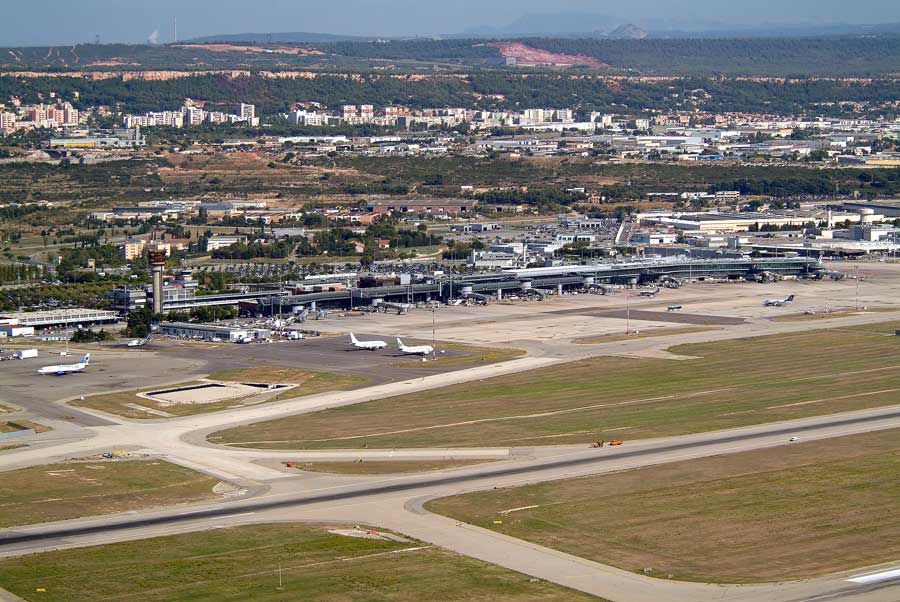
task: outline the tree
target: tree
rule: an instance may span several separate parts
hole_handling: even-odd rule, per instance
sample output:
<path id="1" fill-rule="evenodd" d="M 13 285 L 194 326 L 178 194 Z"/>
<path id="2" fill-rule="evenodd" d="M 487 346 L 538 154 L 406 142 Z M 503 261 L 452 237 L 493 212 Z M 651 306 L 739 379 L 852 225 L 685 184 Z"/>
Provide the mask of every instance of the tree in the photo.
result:
<path id="1" fill-rule="evenodd" d="M 151 307 L 145 306 L 139 310 L 129 313 L 127 320 L 127 325 L 125 332 L 127 336 L 142 338 L 149 336 L 151 330 L 151 326 L 155 317 Z"/>

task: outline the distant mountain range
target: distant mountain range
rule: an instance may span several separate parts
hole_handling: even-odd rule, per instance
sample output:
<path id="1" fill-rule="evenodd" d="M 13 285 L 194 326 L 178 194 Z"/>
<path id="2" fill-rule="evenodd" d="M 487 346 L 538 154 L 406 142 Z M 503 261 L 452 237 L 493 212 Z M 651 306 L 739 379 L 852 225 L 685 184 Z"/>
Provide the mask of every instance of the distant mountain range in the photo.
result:
<path id="1" fill-rule="evenodd" d="M 819 25 L 770 23 L 751 25 L 741 25 L 713 22 L 695 22 L 675 23 L 654 18 L 622 26 L 622 19 L 603 15 L 585 13 L 552 13 L 548 14 L 526 14 L 503 27 L 483 27 L 467 30 L 451 37 L 497 37 L 501 38 L 533 36 L 618 38 L 642 38 L 647 37 L 664 38 L 699 37 L 728 38 L 733 37 L 802 37 L 841 35 L 900 34 L 900 23 L 859 25 L 847 24 L 823 24 Z"/>
<path id="2" fill-rule="evenodd" d="M 279 33 L 255 33 L 221 34 L 205 36 L 180 41 L 184 43 L 228 43 L 245 42 L 268 43 L 323 43 L 343 41 L 371 41 L 378 38 L 370 37 L 324 33 L 304 32 L 281 32 Z"/>
<path id="3" fill-rule="evenodd" d="M 624 24 L 610 16 L 576 13 L 558 13 L 554 14 L 526 14 L 504 27 L 480 27 L 453 34 L 420 37 L 427 38 L 490 38 L 547 37 L 631 39 L 656 38 L 736 38 L 759 37 L 803 37 L 845 35 L 871 35 L 900 34 L 900 23 L 865 25 L 831 24 L 817 25 L 791 24 L 778 24 L 740 25 L 713 23 L 698 23 L 684 25 L 652 20 L 640 25 Z M 209 35 L 181 41 L 190 43 L 237 42 L 310 44 L 346 41 L 374 41 L 378 39 L 412 39 L 414 36 L 396 36 L 389 38 L 308 32 L 279 32 L 275 33 L 245 33 Z"/>

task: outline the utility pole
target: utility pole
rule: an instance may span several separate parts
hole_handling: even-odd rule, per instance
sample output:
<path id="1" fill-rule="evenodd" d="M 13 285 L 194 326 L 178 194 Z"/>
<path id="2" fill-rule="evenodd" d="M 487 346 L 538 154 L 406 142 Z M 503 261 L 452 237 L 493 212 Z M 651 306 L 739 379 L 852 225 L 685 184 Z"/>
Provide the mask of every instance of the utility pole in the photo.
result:
<path id="1" fill-rule="evenodd" d="M 856 279 L 855 300 L 856 312 L 860 312 L 859 297 L 860 275 L 859 270 L 859 266 L 856 266 Z"/>
<path id="2" fill-rule="evenodd" d="M 433 306 L 432 309 L 432 360 L 436 359 L 436 345 L 435 347 L 436 337 L 435 309 Z"/>
<path id="3" fill-rule="evenodd" d="M 630 334 L 630 309 L 629 292 L 629 288 L 630 284 L 627 284 L 625 289 L 626 301 L 626 335 Z"/>

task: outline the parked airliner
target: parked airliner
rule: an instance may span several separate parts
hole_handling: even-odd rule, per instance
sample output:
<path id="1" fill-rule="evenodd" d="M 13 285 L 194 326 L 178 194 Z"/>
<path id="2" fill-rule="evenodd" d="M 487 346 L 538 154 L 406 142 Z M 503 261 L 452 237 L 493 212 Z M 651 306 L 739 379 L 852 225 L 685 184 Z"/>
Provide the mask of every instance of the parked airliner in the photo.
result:
<path id="1" fill-rule="evenodd" d="M 75 364 L 61 365 L 47 366 L 39 369 L 37 374 L 43 374 L 64 375 L 70 373 L 83 371 L 89 364 L 90 358 L 90 352 L 81 359 L 81 361 Z"/>
<path id="2" fill-rule="evenodd" d="M 434 352 L 434 348 L 428 345 L 414 346 L 408 346 L 404 344 L 400 338 L 397 338 L 398 349 L 405 354 L 425 356 Z"/>
<path id="3" fill-rule="evenodd" d="M 351 344 L 357 349 L 370 350 L 379 350 L 387 347 L 387 343 L 385 341 L 377 340 L 361 341 L 357 339 L 353 333 L 350 333 Z"/>

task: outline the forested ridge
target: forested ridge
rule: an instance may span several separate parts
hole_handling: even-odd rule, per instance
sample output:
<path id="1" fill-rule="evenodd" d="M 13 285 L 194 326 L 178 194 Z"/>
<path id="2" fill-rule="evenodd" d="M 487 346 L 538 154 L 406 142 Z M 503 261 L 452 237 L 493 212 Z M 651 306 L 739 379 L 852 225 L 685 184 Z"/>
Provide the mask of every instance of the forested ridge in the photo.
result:
<path id="1" fill-rule="evenodd" d="M 396 61 L 389 67 L 401 70 L 424 70 L 436 63 L 463 71 L 482 68 L 507 70 L 496 39 L 426 39 L 409 40 L 343 41 L 290 44 L 256 43 L 261 49 L 217 52 L 199 45 L 156 45 L 88 44 L 54 47 L 0 48 L 0 68 L 7 70 L 44 69 L 48 70 L 235 69 L 345 69 L 367 71 L 388 61 Z M 685 76 L 866 76 L 897 73 L 900 62 L 900 35 L 886 33 L 874 35 L 750 38 L 657 38 L 635 39 L 532 37 L 501 41 L 516 42 L 557 53 L 589 56 L 609 65 L 612 73 Z M 298 48 L 302 52 L 281 52 L 286 48 Z"/>
<path id="2" fill-rule="evenodd" d="M 888 100 L 900 98 L 900 80 L 846 81 L 807 79 L 783 82 L 706 78 L 687 78 L 657 82 L 548 74 L 526 76 L 501 72 L 479 71 L 467 77 L 439 75 L 414 78 L 367 73 L 353 78 L 338 74 L 323 74 L 313 78 L 279 79 L 257 76 L 200 75 L 163 81 L 107 79 L 95 81 L 70 77 L 42 78 L 0 77 L 0 98 L 19 97 L 26 103 L 39 102 L 53 91 L 59 98 L 72 99 L 78 91 L 78 106 L 117 105 L 124 111 L 134 113 L 178 108 L 187 97 L 230 108 L 241 101 L 256 104 L 261 115 L 284 112 L 297 102 L 315 101 L 334 108 L 344 104 L 404 105 L 415 108 L 448 107 L 519 110 L 529 107 L 565 107 L 588 111 L 628 112 L 689 110 L 757 112 L 761 113 L 843 115 L 847 109 L 841 103 L 873 103 L 872 112 L 882 111 L 876 105 Z"/>

